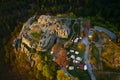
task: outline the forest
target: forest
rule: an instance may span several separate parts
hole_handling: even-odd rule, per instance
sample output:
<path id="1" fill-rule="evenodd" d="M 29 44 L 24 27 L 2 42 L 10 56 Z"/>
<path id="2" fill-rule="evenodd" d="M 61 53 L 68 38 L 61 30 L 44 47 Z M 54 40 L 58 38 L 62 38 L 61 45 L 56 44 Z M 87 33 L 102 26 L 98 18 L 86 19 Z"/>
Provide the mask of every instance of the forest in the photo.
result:
<path id="1" fill-rule="evenodd" d="M 98 25 L 106 28 L 112 31 L 117 35 L 118 39 L 118 40 L 114 41 L 120 45 L 120 31 L 119 33 L 120 27 L 119 28 L 120 22 L 120 9 L 120 0 L 0 0 L 0 39 L 0 76 L 2 76 L 7 75 L 9 78 L 9 72 L 12 67 L 13 69 L 13 65 L 12 64 L 14 61 L 15 54 L 12 46 L 14 38 L 16 38 L 20 31 L 22 27 L 23 23 L 27 21 L 27 19 L 34 15 L 40 15 L 44 14 L 48 15 L 52 15 L 56 16 L 58 14 L 65 14 L 69 15 L 70 14 L 74 14 L 76 18 L 77 17 L 83 17 L 91 20 L 92 25 Z M 9 79 L 5 79 L 3 80 L 7 80 Z M 48 65 L 44 66 L 47 67 L 47 66 Z M 9 80 L 11 80 L 10 78 Z"/>

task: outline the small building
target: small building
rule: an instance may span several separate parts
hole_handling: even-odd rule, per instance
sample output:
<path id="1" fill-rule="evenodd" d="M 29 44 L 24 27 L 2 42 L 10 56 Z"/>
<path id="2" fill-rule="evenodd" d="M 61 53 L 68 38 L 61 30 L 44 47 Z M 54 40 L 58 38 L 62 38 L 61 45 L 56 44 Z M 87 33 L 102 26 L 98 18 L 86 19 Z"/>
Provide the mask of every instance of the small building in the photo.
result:
<path id="1" fill-rule="evenodd" d="M 74 70 L 74 66 L 69 66 L 69 70 Z"/>
<path id="2" fill-rule="evenodd" d="M 71 52 L 67 52 L 67 55 L 71 54 L 69 53 Z"/>
<path id="3" fill-rule="evenodd" d="M 53 54 L 53 51 L 49 52 L 52 54 Z"/>
<path id="4" fill-rule="evenodd" d="M 92 38 L 92 36 L 94 29 L 92 28 L 90 28 L 88 33 L 88 37 L 91 38 Z"/>
<path id="5" fill-rule="evenodd" d="M 73 63 L 75 63 L 75 60 L 73 60 Z"/>
<path id="6" fill-rule="evenodd" d="M 75 56 L 73 55 L 69 56 L 73 59 L 75 59 Z"/>
<path id="7" fill-rule="evenodd" d="M 84 64 L 80 64 L 79 67 L 79 69 L 84 69 Z"/>
<path id="8" fill-rule="evenodd" d="M 81 57 L 77 57 L 76 60 L 78 61 L 82 61 L 82 58 Z"/>
<path id="9" fill-rule="evenodd" d="M 55 61 L 55 57 L 51 60 Z"/>
<path id="10" fill-rule="evenodd" d="M 83 37 L 79 37 L 80 41 L 82 38 Z"/>
<path id="11" fill-rule="evenodd" d="M 69 62 L 67 56 L 67 52 L 63 47 L 59 52 L 58 56 L 56 58 L 55 62 L 61 67 L 65 67 L 69 65 Z"/>
<path id="12" fill-rule="evenodd" d="M 87 65 L 84 65 L 84 70 L 87 70 Z"/>
<path id="13" fill-rule="evenodd" d="M 70 50 L 70 52 L 74 53 L 74 50 Z"/>
<path id="14" fill-rule="evenodd" d="M 74 43 L 77 43 L 79 40 L 79 38 L 76 38 L 74 41 Z"/>
<path id="15" fill-rule="evenodd" d="M 73 60 L 73 63 L 79 63 L 79 61 L 75 60 Z"/>
<path id="16" fill-rule="evenodd" d="M 74 53 L 78 55 L 80 53 L 78 51 L 74 51 L 76 52 Z"/>

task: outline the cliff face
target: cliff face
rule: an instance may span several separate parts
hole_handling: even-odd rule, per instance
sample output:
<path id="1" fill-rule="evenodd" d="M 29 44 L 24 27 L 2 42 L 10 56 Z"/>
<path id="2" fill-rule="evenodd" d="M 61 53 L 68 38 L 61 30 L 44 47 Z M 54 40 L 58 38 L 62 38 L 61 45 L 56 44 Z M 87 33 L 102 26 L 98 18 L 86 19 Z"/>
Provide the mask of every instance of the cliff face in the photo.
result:
<path id="1" fill-rule="evenodd" d="M 57 18 L 51 16 L 47 16 L 43 15 L 38 18 L 38 19 L 34 17 L 32 17 L 24 24 L 20 34 L 16 40 L 15 40 L 13 45 L 16 49 L 17 51 L 21 46 L 21 51 L 23 51 L 23 48 L 26 48 L 25 52 L 30 48 L 36 49 L 38 51 L 44 51 L 48 49 L 52 46 L 55 41 L 57 37 L 62 38 L 68 38 L 68 37 L 70 33 L 69 23 L 65 24 L 67 23 L 62 23 L 62 21 L 57 19 Z"/>

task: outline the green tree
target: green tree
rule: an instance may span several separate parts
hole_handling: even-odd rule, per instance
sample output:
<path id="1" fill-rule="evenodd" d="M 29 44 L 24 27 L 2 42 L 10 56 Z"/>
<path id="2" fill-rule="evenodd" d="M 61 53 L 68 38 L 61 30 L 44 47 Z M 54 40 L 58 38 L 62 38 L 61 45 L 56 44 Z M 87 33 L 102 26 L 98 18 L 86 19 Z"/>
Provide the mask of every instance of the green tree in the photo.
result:
<path id="1" fill-rule="evenodd" d="M 57 80 L 73 80 L 71 77 L 67 76 L 65 72 L 63 71 L 65 70 L 58 70 L 57 73 Z"/>
<path id="2" fill-rule="evenodd" d="M 49 65 L 47 65 L 47 64 L 43 66 L 43 70 L 42 74 L 47 78 L 45 79 L 52 80 L 53 79 L 52 72 Z"/>
<path id="3" fill-rule="evenodd" d="M 43 66 L 45 66 L 41 63 L 40 63 L 37 65 L 37 69 L 41 71 L 43 70 Z"/>

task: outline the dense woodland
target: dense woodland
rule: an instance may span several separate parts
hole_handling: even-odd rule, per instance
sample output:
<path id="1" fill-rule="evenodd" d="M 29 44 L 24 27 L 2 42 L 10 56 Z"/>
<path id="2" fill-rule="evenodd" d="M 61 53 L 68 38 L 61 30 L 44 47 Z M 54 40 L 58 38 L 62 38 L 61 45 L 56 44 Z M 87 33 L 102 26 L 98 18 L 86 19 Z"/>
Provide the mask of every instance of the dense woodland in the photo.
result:
<path id="1" fill-rule="evenodd" d="M 0 0 L 0 39 L 0 74 L 7 75 L 9 75 L 9 71 L 13 66 L 11 65 L 14 60 L 14 54 L 12 44 L 14 39 L 19 33 L 21 29 L 24 22 L 28 20 L 27 19 L 34 15 L 39 15 L 44 14 L 51 15 L 64 14 L 68 14 L 72 13 L 73 14 L 77 16 L 75 17 L 84 17 L 90 19 L 92 23 L 92 25 L 97 25 L 105 27 L 114 32 L 117 34 L 118 38 L 120 38 L 120 31 L 119 33 L 120 27 L 119 28 L 120 22 L 120 9 L 120 0 Z"/>

